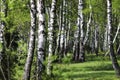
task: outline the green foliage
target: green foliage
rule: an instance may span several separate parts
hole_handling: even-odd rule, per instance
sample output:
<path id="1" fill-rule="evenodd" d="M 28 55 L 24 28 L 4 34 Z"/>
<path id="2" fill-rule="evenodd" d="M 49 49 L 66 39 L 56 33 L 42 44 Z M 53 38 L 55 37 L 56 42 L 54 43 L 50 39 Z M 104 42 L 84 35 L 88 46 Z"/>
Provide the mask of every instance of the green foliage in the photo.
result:
<path id="1" fill-rule="evenodd" d="M 27 51 L 28 43 L 28 39 L 30 23 L 30 15 L 29 0 L 6 0 L 7 6 L 7 14 L 6 18 L 4 12 L 0 12 L 0 20 L 1 22 L 1 20 L 5 22 L 5 29 L 4 27 L 5 33 L 4 31 L 5 39 L 5 60 L 7 64 L 9 61 L 10 72 L 10 79 L 13 80 L 21 80 L 23 76 L 25 62 L 26 62 Z M 99 50 L 99 56 L 96 57 L 96 55 L 94 53 L 86 55 L 86 61 L 88 62 L 82 63 L 72 64 L 71 61 L 73 54 L 71 53 L 68 53 L 62 60 L 62 64 L 58 64 L 54 63 L 52 65 L 54 70 L 53 71 L 53 75 L 52 77 L 47 75 L 46 73 L 46 69 L 42 74 L 42 76 L 43 80 L 90 80 L 109 80 L 114 79 L 116 80 L 118 78 L 115 78 L 113 70 L 112 65 L 109 60 L 109 56 L 105 57 L 104 56 L 104 52 L 100 52 Z M 106 22 L 106 1 L 104 0 L 84 0 L 84 8 L 83 12 L 84 14 L 84 18 L 85 26 L 87 22 L 89 17 L 89 13 L 92 11 L 93 15 L 92 16 L 92 26 L 90 26 L 91 30 L 90 29 L 91 33 L 90 38 L 92 37 L 94 32 L 93 33 L 94 27 L 94 23 L 98 23 L 99 25 L 100 45 L 103 45 L 103 42 L 100 40 L 103 40 L 103 37 L 100 37 L 104 35 Z M 76 30 L 78 30 L 77 22 L 78 12 L 78 0 L 67 0 L 68 2 L 68 6 L 66 7 L 67 11 L 67 15 L 66 13 L 65 16 L 70 22 L 71 27 L 70 28 L 69 40 L 74 42 L 74 34 Z M 112 0 L 113 20 L 115 20 L 113 23 L 114 26 L 117 26 L 120 16 L 120 1 L 118 0 Z M 36 55 L 35 55 L 32 67 L 32 74 L 31 72 L 32 78 L 30 79 L 34 80 L 36 76 L 35 77 L 36 69 Z M 62 1 L 63 0 L 58 0 L 57 7 L 57 21 L 59 21 L 59 6 L 61 5 Z M 55 55 L 51 57 L 51 62 L 53 62 L 58 59 L 58 55 Z M 52 0 L 45 0 L 45 7 L 47 6 L 51 6 L 51 4 L 50 4 Z M 3 0 L 0 0 L 0 10 L 3 9 L 3 5 L 1 2 Z M 46 13 L 46 25 L 48 25 L 48 16 Z M 45 62 L 44 60 L 44 65 L 47 66 L 48 60 L 46 60 Z M 92 6 L 92 10 L 88 9 L 90 4 Z M 3 47 L 1 43 L 0 44 L 0 50 Z M 49 41 L 46 41 L 46 45 L 49 45 L 48 42 Z M 59 30 L 53 31 L 57 33 L 58 33 Z M 67 22 L 66 29 L 68 26 L 68 20 Z M 47 30 L 48 28 L 48 26 L 44 28 Z M 70 51 L 72 52 L 72 50 L 68 50 Z M 119 56 L 116 57 L 120 58 Z M 58 28 L 59 27 L 55 28 L 58 29 Z M 113 28 L 116 29 L 116 28 L 117 27 Z M 17 37 L 17 38 L 14 37 L 18 36 Z M 118 41 L 119 43 L 119 38 Z M 16 44 L 17 46 L 14 45 Z"/>
<path id="2" fill-rule="evenodd" d="M 26 53 L 27 51 L 27 44 L 22 40 L 21 39 L 18 43 L 18 47 L 19 45 L 18 49 L 18 53 L 22 54 L 20 53 Z"/>
<path id="3" fill-rule="evenodd" d="M 29 9 L 27 5 L 28 5 L 28 0 L 20 1 L 22 0 L 16 0 L 18 1 L 14 0 L 8 0 L 8 4 L 6 5 L 8 5 L 8 9 L 7 14 L 6 21 L 5 21 L 7 25 L 6 26 L 7 29 L 5 30 L 11 33 L 17 30 L 19 31 L 23 30 L 22 31 L 26 30 L 26 27 L 28 30 L 29 25 L 25 24 L 26 22 L 30 22 L 30 17 L 29 13 L 30 15 Z"/>
<path id="4" fill-rule="evenodd" d="M 98 66 L 93 65 L 95 66 L 91 67 L 92 70 L 97 71 L 112 70 L 113 70 L 112 64 L 111 64 L 107 62 L 103 62 L 105 61 L 97 63 L 95 64 Z"/>
<path id="5" fill-rule="evenodd" d="M 88 61 L 90 62 L 80 63 L 69 64 L 69 66 L 65 66 L 65 64 L 59 64 L 55 65 L 56 67 L 54 69 L 54 73 L 59 75 L 56 75 L 57 79 L 58 80 L 63 80 L 61 79 L 68 80 L 89 80 L 87 79 L 92 80 L 116 80 L 119 78 L 115 78 L 117 77 L 113 75 L 115 74 L 113 69 L 112 67 L 112 63 L 111 65 L 110 61 L 103 61 L 105 62 L 99 61 Z M 110 76 L 112 77 L 109 77 Z"/>
<path id="6" fill-rule="evenodd" d="M 55 76 L 56 75 L 57 80 L 64 80 L 62 79 L 67 80 L 89 80 L 87 79 L 92 80 L 118 80 L 118 78 L 114 75 L 115 73 L 113 69 L 112 64 L 108 57 L 107 55 L 107 57 L 103 57 L 103 53 L 101 51 L 101 55 L 98 56 L 100 57 L 96 57 L 94 54 L 90 54 L 87 56 L 87 60 L 89 60 L 89 61 L 82 63 L 72 63 L 68 65 L 63 63 L 59 64 L 54 64 L 54 68 L 53 72 Z M 109 77 L 110 76 L 112 77 Z"/>
<path id="7" fill-rule="evenodd" d="M 86 61 L 106 61 L 110 60 L 109 56 L 104 56 L 106 55 L 102 53 L 104 52 L 100 53 L 101 52 L 97 53 L 100 55 L 98 56 L 97 57 L 95 53 L 89 54 L 86 55 Z"/>
<path id="8" fill-rule="evenodd" d="M 14 77 L 16 80 L 20 79 L 21 80 L 23 76 L 24 68 L 25 63 L 26 61 L 27 49 L 27 45 L 23 40 L 19 40 L 21 41 L 18 41 L 18 46 L 20 47 L 18 47 L 16 52 L 17 54 L 16 53 L 17 58 L 17 62 L 15 67 L 16 75 L 15 73 Z"/>
<path id="9" fill-rule="evenodd" d="M 51 59 L 52 63 L 54 60 L 57 60 L 58 56 L 56 55 L 52 55 Z"/>
<path id="10" fill-rule="evenodd" d="M 66 78 L 62 77 L 62 72 L 66 70 L 63 69 L 67 66 L 65 65 L 58 66 L 60 65 L 58 64 L 53 64 L 57 66 L 54 66 L 53 75 L 54 73 L 54 79 L 57 80 L 55 79 L 60 80 L 64 80 Z"/>
<path id="11" fill-rule="evenodd" d="M 67 64 L 69 64 L 71 62 L 72 58 L 73 55 L 71 53 L 67 53 L 67 55 L 63 58 L 62 59 L 62 63 Z"/>
<path id="12" fill-rule="evenodd" d="M 3 47 L 2 43 L 0 43 L 0 52 Z"/>
<path id="13" fill-rule="evenodd" d="M 112 3 L 113 13 L 117 13 L 119 16 L 120 9 L 120 5 L 119 7 L 120 1 L 118 0 L 113 0 Z"/>

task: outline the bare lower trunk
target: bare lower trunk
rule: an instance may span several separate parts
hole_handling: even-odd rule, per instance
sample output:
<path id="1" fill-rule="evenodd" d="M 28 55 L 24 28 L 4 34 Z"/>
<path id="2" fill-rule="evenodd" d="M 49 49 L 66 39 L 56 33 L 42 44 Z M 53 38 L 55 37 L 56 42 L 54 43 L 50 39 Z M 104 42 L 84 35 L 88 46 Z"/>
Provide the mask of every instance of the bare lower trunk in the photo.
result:
<path id="1" fill-rule="evenodd" d="M 120 43 L 119 46 L 117 50 L 117 54 L 120 55 Z"/>
<path id="2" fill-rule="evenodd" d="M 112 28 L 113 30 L 112 23 L 112 0 L 107 0 L 107 20 L 108 34 L 108 40 L 110 52 L 110 56 L 112 63 L 114 69 L 117 76 L 120 76 L 120 68 L 118 63 L 117 60 L 116 56 L 114 52 L 113 39 L 113 33 L 112 35 L 113 31 Z"/>
<path id="3" fill-rule="evenodd" d="M 99 36 L 98 38 L 99 34 L 98 31 L 99 33 L 99 27 L 97 23 L 96 22 L 95 29 L 95 52 L 97 57 L 98 55 L 99 45 L 98 44 L 99 40 L 98 42 L 99 38 L 98 40 Z"/>
<path id="4" fill-rule="evenodd" d="M 29 40 L 30 38 L 29 42 L 28 51 L 27 59 L 25 64 L 25 68 L 23 80 L 30 80 L 31 67 L 33 59 L 34 52 L 35 46 L 35 38 L 36 24 L 36 11 L 35 0 L 30 0 L 30 7 L 31 21 L 30 33 L 30 37 Z"/>
<path id="5" fill-rule="evenodd" d="M 61 24 L 60 26 L 61 22 L 61 6 L 60 5 L 59 10 L 58 14 L 60 15 L 57 15 L 57 21 L 58 25 L 59 29 L 58 27 L 59 30 L 57 35 L 57 39 L 55 40 L 57 40 L 56 44 L 55 55 L 57 55 L 58 58 L 57 59 L 58 61 L 59 56 L 60 46 L 60 42 L 61 30 Z"/>
<path id="6" fill-rule="evenodd" d="M 38 41 L 37 54 L 37 80 L 42 80 L 42 76 L 43 66 L 43 62 L 45 50 L 44 51 L 45 43 L 45 13 L 44 4 L 44 0 L 38 0 L 37 3 L 37 7 L 38 15 L 37 13 L 38 17 Z"/>
<path id="7" fill-rule="evenodd" d="M 120 28 L 120 22 L 118 25 L 117 31 L 113 40 L 113 44 L 114 43 L 116 39 L 119 34 Z"/>
<path id="8" fill-rule="evenodd" d="M 84 39 L 84 36 L 83 25 L 84 27 L 83 23 L 84 25 L 83 20 L 83 0 L 79 0 L 79 2 L 78 11 L 79 19 L 80 23 L 79 21 L 80 26 L 79 24 L 80 34 L 80 46 L 79 51 L 80 49 L 79 58 L 78 60 L 81 62 L 84 62 L 85 61 L 85 57 L 84 54 L 85 56 L 84 51 L 84 47 L 83 43 Z"/>
<path id="9" fill-rule="evenodd" d="M 55 36 L 53 35 L 55 35 L 53 30 L 56 28 L 56 18 L 55 20 L 56 16 L 56 6 L 57 0 L 52 0 L 51 8 L 50 15 L 50 25 L 48 27 L 48 36 L 49 44 L 48 57 L 47 71 L 47 74 L 51 76 L 52 74 L 52 69 L 51 71 L 52 67 L 52 60 L 51 59 L 53 58 L 51 58 L 53 54 L 53 53 L 56 51 L 52 49 L 56 49 L 52 46 L 54 46 L 53 43 L 53 42 L 55 38 L 54 39 Z"/>
<path id="10" fill-rule="evenodd" d="M 6 16 L 7 18 L 7 5 L 6 0 L 1 0 L 0 3 L 0 14 L 3 14 L 3 16 L 0 16 L 0 66 L 1 70 L 0 71 L 0 75 L 1 79 L 6 80 L 10 79 L 9 78 L 9 77 L 8 74 L 9 76 L 8 71 L 9 73 L 8 69 L 8 65 L 6 65 L 7 59 L 7 55 L 5 53 L 5 44 L 4 35 L 5 21 L 3 20 Z M 1 72 L 2 72 L 2 73 L 1 74 Z M 1 77 L 1 75 L 2 75 L 2 76 Z"/>
<path id="11" fill-rule="evenodd" d="M 89 18 L 87 25 L 87 29 L 86 34 L 84 40 L 83 45 L 85 45 L 88 39 L 90 31 L 90 26 L 92 19 L 92 7 L 90 2 L 89 9 L 91 10 Z"/>
<path id="12" fill-rule="evenodd" d="M 104 37 L 104 46 L 103 50 L 106 51 L 108 50 L 108 27 L 106 26 Z"/>

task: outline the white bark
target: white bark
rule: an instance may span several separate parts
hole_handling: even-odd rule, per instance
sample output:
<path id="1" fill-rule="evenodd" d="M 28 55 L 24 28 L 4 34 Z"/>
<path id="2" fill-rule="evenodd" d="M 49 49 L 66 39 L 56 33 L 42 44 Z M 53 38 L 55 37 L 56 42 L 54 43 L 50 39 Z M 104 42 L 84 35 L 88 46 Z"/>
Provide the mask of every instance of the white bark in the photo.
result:
<path id="1" fill-rule="evenodd" d="M 99 37 L 99 26 L 96 22 L 95 29 L 95 52 L 97 56 L 98 54 L 98 48 L 99 50 L 98 46 L 99 47 L 98 43 L 99 41 L 98 42 L 99 38 L 98 35 Z"/>
<path id="2" fill-rule="evenodd" d="M 83 0 L 79 0 L 78 9 L 78 26 L 80 29 L 79 28 L 80 32 L 80 40 L 83 41 L 84 34 L 83 31 Z"/>
<path id="3" fill-rule="evenodd" d="M 98 44 L 98 25 L 96 23 L 95 27 L 96 25 L 95 30 L 95 48 L 97 48 Z"/>
<path id="4" fill-rule="evenodd" d="M 79 21 L 80 21 L 78 26 L 80 29 L 80 49 L 79 47 L 80 51 L 79 56 L 79 61 L 82 61 L 83 63 L 84 59 L 84 51 L 83 47 L 84 47 L 83 43 L 84 39 L 83 41 L 84 36 L 83 25 L 84 24 L 83 21 L 84 23 L 83 18 L 83 0 L 79 0 L 78 11 Z"/>
<path id="5" fill-rule="evenodd" d="M 113 45 L 116 40 L 116 39 L 119 33 L 119 30 L 120 30 L 120 23 L 118 24 L 117 32 L 116 32 L 115 36 L 112 42 L 113 42 Z M 106 48 L 107 45 L 108 45 L 108 41 L 106 40 L 107 38 L 106 37 L 108 37 L 108 33 L 107 32 L 105 32 L 106 33 L 105 41 L 107 41 L 106 43 L 104 42 L 104 46 Z M 105 56 L 108 55 L 108 53 L 111 51 L 109 50 L 106 52 Z M 105 45 L 106 45 L 106 46 Z M 105 49 L 106 50 L 106 49 Z"/>
<path id="6" fill-rule="evenodd" d="M 4 28 L 5 26 L 1 20 L 0 23 L 0 63 L 2 59 L 3 49 L 4 44 L 2 43 L 4 43 L 3 36 Z"/>
<path id="7" fill-rule="evenodd" d="M 64 55 L 65 41 L 65 0 L 62 1 L 61 10 L 61 18 L 60 16 L 61 20 L 61 31 L 60 34 L 61 32 L 60 39 L 60 54 L 62 58 Z"/>
<path id="8" fill-rule="evenodd" d="M 90 15 L 87 25 L 87 29 L 86 34 L 84 40 L 83 45 L 85 45 L 88 39 L 90 30 L 90 26 L 92 19 L 92 8 L 91 3 L 89 7 L 89 8 L 91 12 L 90 11 Z"/>
<path id="9" fill-rule="evenodd" d="M 60 59 L 60 54 L 59 56 L 60 52 L 60 48 L 61 44 L 60 46 L 61 42 L 61 36 L 62 26 L 61 22 L 62 24 L 62 15 L 61 17 L 62 10 L 62 6 L 60 4 L 59 10 L 59 14 L 57 22 L 58 22 L 59 30 L 57 38 L 57 46 L 55 54 L 56 53 L 57 53 Z"/>
<path id="10" fill-rule="evenodd" d="M 35 0 L 30 0 L 30 11 L 31 21 L 30 34 L 30 39 L 29 37 L 30 41 L 29 39 L 28 53 L 26 62 L 25 67 L 24 75 L 23 80 L 30 80 L 30 75 L 31 69 L 33 58 L 35 46 L 35 38 L 36 24 L 36 11 Z"/>
<path id="11" fill-rule="evenodd" d="M 74 51 L 74 57 L 75 61 L 83 61 L 84 57 L 83 48 L 83 39 L 84 35 L 83 30 L 83 0 L 79 0 L 78 7 L 78 14 L 77 25 L 77 29 L 74 34 L 75 40 L 74 47 L 73 45 Z"/>
<path id="12" fill-rule="evenodd" d="M 43 62 L 45 50 L 44 51 L 45 43 L 45 13 L 44 4 L 44 0 L 37 0 L 37 9 L 38 15 L 37 13 L 38 17 L 38 41 L 37 54 L 37 77 L 38 79 L 36 80 L 42 80 L 41 76 L 42 74 L 43 66 Z"/>
<path id="13" fill-rule="evenodd" d="M 56 18 L 55 14 L 56 4 L 56 0 L 52 0 L 51 8 L 50 15 L 50 25 L 48 27 L 48 34 L 49 46 L 48 55 L 48 59 L 47 72 L 48 75 L 51 75 L 52 72 L 51 71 L 52 62 L 51 59 L 53 52 L 53 31 L 55 23 L 55 16 Z"/>
<path id="14" fill-rule="evenodd" d="M 108 34 L 108 41 L 109 47 L 110 49 L 111 39 L 110 41 L 111 37 L 110 34 L 111 36 L 111 26 L 112 28 L 111 23 L 112 23 L 111 20 L 112 22 L 111 13 L 111 0 L 107 0 L 107 22 Z"/>
<path id="15" fill-rule="evenodd" d="M 113 29 L 112 24 L 112 0 L 107 0 L 107 20 L 108 34 L 108 40 L 110 53 L 110 57 L 112 62 L 113 67 L 117 76 L 120 76 L 120 68 L 118 63 L 117 60 L 116 56 L 114 52 L 113 40 L 112 27 Z"/>
<path id="16" fill-rule="evenodd" d="M 108 49 L 108 27 L 106 26 L 104 37 L 104 50 L 107 51 Z"/>
<path id="17" fill-rule="evenodd" d="M 119 33 L 120 27 L 120 22 L 118 25 L 117 31 L 113 40 L 113 44 L 114 43 Z"/>
<path id="18" fill-rule="evenodd" d="M 6 56 L 5 55 L 5 48 L 4 44 L 5 46 L 4 39 L 4 33 L 5 23 L 3 19 L 4 18 L 5 18 L 7 14 L 7 9 L 6 11 L 7 5 L 6 4 L 6 0 L 1 0 L 0 3 L 0 14 L 3 14 L 1 15 L 0 16 L 0 70 L 2 73 L 1 77 L 2 76 L 4 77 L 0 79 L 2 79 L 7 80 L 8 78 L 9 77 L 7 72 L 10 70 L 7 68 L 8 66 L 6 68 L 5 64 L 6 66 L 6 60 L 4 60 Z"/>
<path id="19" fill-rule="evenodd" d="M 4 48 L 4 40 L 3 35 L 4 37 L 4 32 L 5 22 L 1 19 L 5 18 L 5 11 L 6 13 L 5 9 L 6 5 L 5 7 L 5 1 L 3 0 L 1 0 L 0 7 L 1 7 L 0 11 L 1 9 L 0 13 L 2 14 L 0 17 L 1 17 L 0 20 L 0 62 L 1 62 Z"/>
<path id="20" fill-rule="evenodd" d="M 65 57 L 67 55 L 68 47 L 67 49 L 69 38 L 69 28 L 70 30 L 69 26 L 70 28 L 69 23 L 69 17 L 66 16 L 69 15 L 68 10 L 68 1 L 66 0 L 65 3 L 65 42 L 64 55 Z"/>

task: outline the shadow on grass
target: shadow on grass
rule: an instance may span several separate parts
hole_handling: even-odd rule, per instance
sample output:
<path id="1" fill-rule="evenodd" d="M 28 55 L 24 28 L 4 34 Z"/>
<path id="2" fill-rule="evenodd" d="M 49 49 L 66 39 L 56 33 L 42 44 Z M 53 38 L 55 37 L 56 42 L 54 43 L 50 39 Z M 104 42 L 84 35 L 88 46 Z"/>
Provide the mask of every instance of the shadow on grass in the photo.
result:
<path id="1" fill-rule="evenodd" d="M 114 79 L 115 77 L 115 73 L 113 72 L 113 68 L 111 63 L 107 61 L 92 61 L 83 63 L 78 63 L 67 65 L 61 66 L 57 66 L 57 68 L 55 68 L 56 73 L 55 74 L 55 80 L 120 80 L 118 79 Z"/>
<path id="2" fill-rule="evenodd" d="M 104 63 L 103 65 L 102 63 L 97 65 L 92 66 L 88 66 L 84 67 L 80 68 L 82 67 L 76 67 L 78 68 L 74 67 L 70 68 L 64 68 L 60 70 L 63 72 L 68 72 L 72 71 L 75 72 L 88 71 L 100 71 L 109 70 L 113 70 L 112 64 Z"/>
<path id="3" fill-rule="evenodd" d="M 93 55 L 94 54 L 90 54 L 86 56 L 86 61 L 106 61 L 110 60 L 109 56 L 105 56 L 105 54 L 99 54 L 99 56 Z"/>
<path id="4" fill-rule="evenodd" d="M 90 68 L 90 66 L 85 68 L 89 69 L 87 70 L 98 71 L 109 70 L 113 70 L 112 64 L 102 64 L 104 65 L 101 64 L 96 66 L 91 66 Z"/>
<path id="5" fill-rule="evenodd" d="M 96 71 L 92 72 L 86 72 L 74 74 L 67 75 L 67 79 L 68 78 L 71 80 L 77 79 L 77 78 L 86 80 L 90 80 L 103 79 L 104 80 L 108 78 L 109 77 L 113 76 L 115 74 L 113 72 L 109 72 L 108 70 L 108 72 L 100 71 Z M 108 79 L 110 80 L 110 78 Z"/>

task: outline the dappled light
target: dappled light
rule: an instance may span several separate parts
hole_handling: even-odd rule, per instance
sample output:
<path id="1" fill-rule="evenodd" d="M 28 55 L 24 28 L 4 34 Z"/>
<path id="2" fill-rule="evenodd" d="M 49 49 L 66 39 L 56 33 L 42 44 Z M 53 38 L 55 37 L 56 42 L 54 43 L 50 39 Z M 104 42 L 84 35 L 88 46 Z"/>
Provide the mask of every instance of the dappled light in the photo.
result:
<path id="1" fill-rule="evenodd" d="M 120 78 L 120 0 L 0 0 L 0 80 L 119 80 Z"/>

